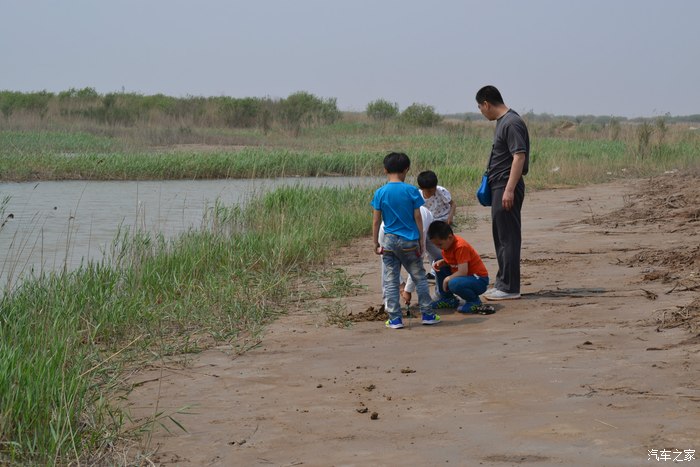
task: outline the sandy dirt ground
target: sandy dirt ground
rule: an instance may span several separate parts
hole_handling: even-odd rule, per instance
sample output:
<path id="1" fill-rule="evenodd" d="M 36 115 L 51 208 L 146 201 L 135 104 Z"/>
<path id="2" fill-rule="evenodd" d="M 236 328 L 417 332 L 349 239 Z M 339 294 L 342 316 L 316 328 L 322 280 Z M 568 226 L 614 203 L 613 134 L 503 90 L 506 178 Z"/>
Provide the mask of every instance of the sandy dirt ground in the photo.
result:
<path id="1" fill-rule="evenodd" d="M 366 308 L 380 304 L 378 257 L 372 253 L 371 239 L 365 237 L 332 260 L 366 286 L 347 298 L 303 303 L 299 309 L 279 319 L 268 328 L 259 344 L 240 356 L 225 346 L 193 356 L 187 369 L 169 366 L 136 372 L 126 404 L 136 420 L 163 411 L 170 413 L 188 405 L 190 413 L 174 415 L 186 433 L 164 418 L 169 431 L 157 428 L 143 448 L 158 465 L 390 466 L 401 465 L 506 466 L 510 465 L 635 466 L 683 461 L 681 465 L 700 465 L 700 204 L 700 178 L 670 175 L 659 178 L 616 182 L 598 186 L 528 193 L 523 211 L 522 300 L 496 303 L 497 313 L 487 316 L 441 311 L 442 324 L 424 327 L 414 317 L 403 330 L 386 330 L 382 321 L 360 320 L 345 328 L 328 324 L 326 311 L 334 305 L 363 318 Z M 456 230 L 480 251 L 492 277 L 496 271 L 488 208 L 472 207 L 460 211 L 476 218 L 476 228 Z"/>

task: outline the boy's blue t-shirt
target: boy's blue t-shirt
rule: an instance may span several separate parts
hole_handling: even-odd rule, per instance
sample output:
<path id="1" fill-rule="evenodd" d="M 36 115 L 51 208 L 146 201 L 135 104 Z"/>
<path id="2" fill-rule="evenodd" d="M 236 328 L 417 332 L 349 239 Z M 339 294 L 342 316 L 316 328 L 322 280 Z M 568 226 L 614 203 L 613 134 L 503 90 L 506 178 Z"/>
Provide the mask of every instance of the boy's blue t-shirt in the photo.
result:
<path id="1" fill-rule="evenodd" d="M 384 229 L 385 233 L 393 234 L 410 241 L 419 239 L 420 235 L 414 217 L 414 210 L 419 208 L 425 203 L 419 191 L 415 186 L 402 182 L 389 182 L 376 191 L 372 200 L 371 204 L 374 209 L 381 211 L 384 224 Z"/>

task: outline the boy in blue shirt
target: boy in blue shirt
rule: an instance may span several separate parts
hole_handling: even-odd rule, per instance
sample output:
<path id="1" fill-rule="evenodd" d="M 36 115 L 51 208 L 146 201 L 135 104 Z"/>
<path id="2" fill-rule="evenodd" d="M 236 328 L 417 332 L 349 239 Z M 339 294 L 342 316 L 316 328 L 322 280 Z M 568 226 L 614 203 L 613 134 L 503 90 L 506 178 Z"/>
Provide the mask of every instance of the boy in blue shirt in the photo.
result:
<path id="1" fill-rule="evenodd" d="M 422 314 L 422 324 L 428 325 L 437 324 L 441 318 L 432 311 L 429 287 L 422 261 L 422 247 L 425 243 L 420 207 L 425 203 L 416 186 L 405 183 L 406 175 L 410 167 L 410 160 L 406 154 L 393 152 L 384 157 L 384 168 L 387 175 L 388 182 L 376 191 L 371 203 L 373 210 L 373 239 L 376 254 L 381 255 L 384 266 L 384 276 L 386 307 L 389 318 L 385 323 L 388 328 L 397 329 L 403 328 L 399 289 L 401 265 L 410 274 L 416 285 L 420 310 Z M 384 224 L 384 237 L 383 244 L 379 244 L 379 231 L 382 220 Z"/>

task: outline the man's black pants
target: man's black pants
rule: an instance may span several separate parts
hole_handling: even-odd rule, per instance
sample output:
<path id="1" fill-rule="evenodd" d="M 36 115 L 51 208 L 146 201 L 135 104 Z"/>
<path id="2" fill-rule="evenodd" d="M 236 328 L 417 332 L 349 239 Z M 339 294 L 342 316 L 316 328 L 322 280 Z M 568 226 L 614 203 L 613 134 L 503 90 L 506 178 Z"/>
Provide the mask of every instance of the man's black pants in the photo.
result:
<path id="1" fill-rule="evenodd" d="M 509 293 L 520 293 L 520 265 L 521 243 L 521 211 L 525 194 L 525 186 L 522 178 L 516 186 L 513 206 L 509 212 L 502 208 L 502 197 L 506 186 L 492 187 L 492 204 L 491 208 L 492 222 L 492 231 L 496 255 L 498 263 L 498 270 L 495 281 L 494 288 Z"/>

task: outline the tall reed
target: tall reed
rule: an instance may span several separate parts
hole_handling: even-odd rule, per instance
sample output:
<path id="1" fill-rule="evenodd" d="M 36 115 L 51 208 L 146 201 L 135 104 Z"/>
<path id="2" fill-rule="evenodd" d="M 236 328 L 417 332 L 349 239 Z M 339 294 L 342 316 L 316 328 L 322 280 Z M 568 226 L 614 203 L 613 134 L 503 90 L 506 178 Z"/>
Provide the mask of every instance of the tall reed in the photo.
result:
<path id="1" fill-rule="evenodd" d="M 471 189 L 488 158 L 493 130 L 489 123 L 453 123 L 434 128 L 405 128 L 396 123 L 384 124 L 362 121 L 341 121 L 336 124 L 305 130 L 298 139 L 274 132 L 267 135 L 248 129 L 198 128 L 189 132 L 188 138 L 203 138 L 205 146 L 160 147 L 158 139 L 148 144 L 137 143 L 129 136 L 149 128 L 127 129 L 115 136 L 99 136 L 82 132 L 0 132 L 0 180 L 94 179 L 98 180 L 236 178 L 295 176 L 356 175 L 374 175 L 382 173 L 381 158 L 387 152 L 397 150 L 408 153 L 412 161 L 412 174 L 428 169 L 436 171 L 439 177 Z M 575 126 L 553 131 L 542 124 L 533 124 L 530 182 L 537 187 L 579 184 L 604 181 L 616 176 L 640 175 L 674 169 L 682 170 L 697 165 L 700 148 L 700 132 L 675 124 L 665 125 L 663 134 L 650 126 L 626 124 L 617 126 L 613 138 L 606 128 L 580 130 Z M 218 137 L 228 141 L 225 145 L 207 145 L 206 140 L 218 141 Z M 243 146 L 231 146 L 231 141 L 246 140 Z"/>

